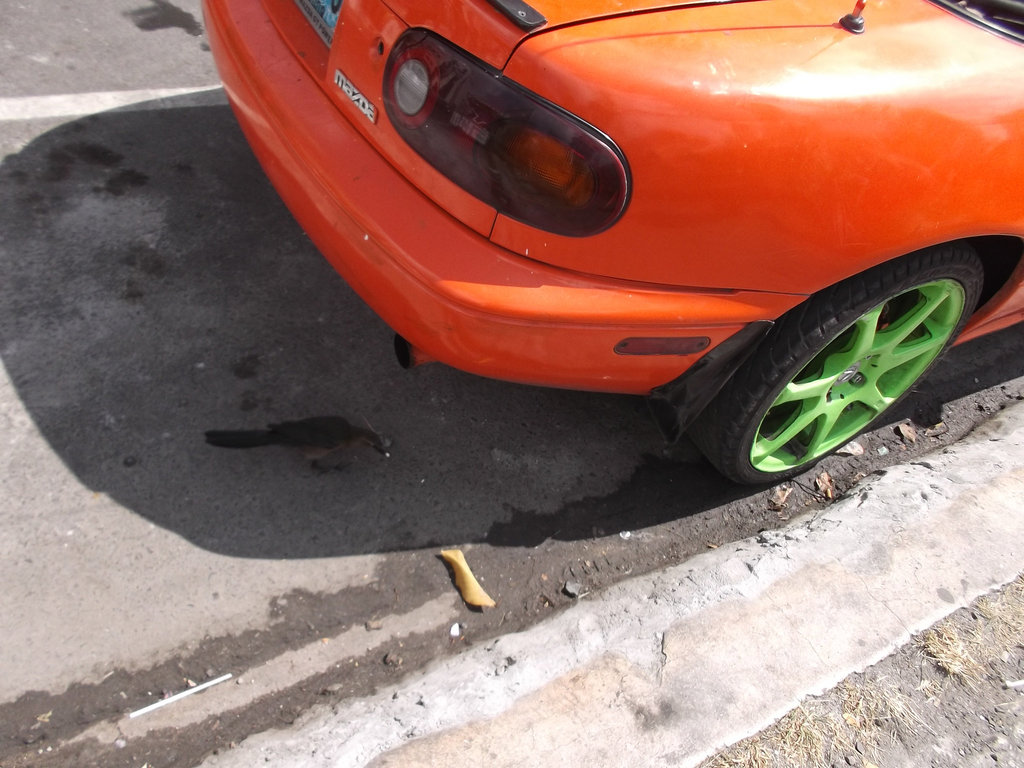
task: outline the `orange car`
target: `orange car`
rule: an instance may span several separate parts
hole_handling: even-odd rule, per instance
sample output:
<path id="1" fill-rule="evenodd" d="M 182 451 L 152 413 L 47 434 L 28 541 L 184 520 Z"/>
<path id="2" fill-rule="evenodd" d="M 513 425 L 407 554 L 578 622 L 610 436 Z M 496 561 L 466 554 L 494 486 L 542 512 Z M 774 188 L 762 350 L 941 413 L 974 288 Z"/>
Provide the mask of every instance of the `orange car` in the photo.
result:
<path id="1" fill-rule="evenodd" d="M 431 358 L 476 374 L 541 385 L 648 395 L 667 438 L 688 430 L 714 465 L 737 482 L 767 482 L 794 475 L 867 428 L 914 384 L 948 344 L 1010 325 L 1024 317 L 1024 192 L 1024 4 L 1019 0 L 880 0 L 868 8 L 851 0 L 770 0 L 679 2 L 660 0 L 462 0 L 434 4 L 409 0 L 204 0 L 210 43 L 231 103 L 248 140 L 283 199 L 334 267 L 396 332 L 396 348 L 407 366 Z"/>

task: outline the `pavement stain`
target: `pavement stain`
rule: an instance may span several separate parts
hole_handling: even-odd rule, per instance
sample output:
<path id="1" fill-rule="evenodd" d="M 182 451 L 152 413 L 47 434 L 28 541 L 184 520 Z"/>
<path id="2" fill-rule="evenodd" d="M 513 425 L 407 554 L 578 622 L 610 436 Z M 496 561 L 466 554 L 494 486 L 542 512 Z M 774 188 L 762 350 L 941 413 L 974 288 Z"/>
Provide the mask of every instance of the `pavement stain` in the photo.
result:
<path id="1" fill-rule="evenodd" d="M 123 14 L 139 29 L 146 32 L 177 28 L 194 37 L 200 36 L 203 32 L 203 27 L 191 13 L 179 8 L 166 0 L 151 0 L 150 5 L 134 9 Z"/>
<path id="2" fill-rule="evenodd" d="M 123 160 L 123 156 L 116 152 L 100 144 L 91 142 L 72 142 L 61 145 L 50 150 L 46 155 L 46 166 L 41 175 L 41 180 L 48 182 L 57 182 L 66 180 L 70 177 L 73 167 L 79 162 L 83 162 L 88 165 L 111 168 L 115 166 Z"/>
<path id="3" fill-rule="evenodd" d="M 269 411 L 272 407 L 273 403 L 273 397 L 265 396 L 254 390 L 245 390 L 240 394 L 239 410 L 243 412 L 247 412 L 263 408 Z"/>
<path id="4" fill-rule="evenodd" d="M 64 143 L 50 149 L 45 156 L 44 166 L 38 174 L 39 180 L 48 184 L 55 184 L 69 181 L 79 165 L 101 170 L 105 169 L 110 173 L 102 179 L 103 183 L 93 187 L 94 192 L 121 196 L 132 189 L 144 186 L 149 182 L 150 176 L 134 168 L 119 168 L 125 157 L 118 152 L 100 143 L 88 141 L 74 141 Z M 22 184 L 27 180 L 27 175 L 22 172 Z M 35 198 L 27 201 L 32 202 L 38 199 L 38 192 Z"/>
<path id="5" fill-rule="evenodd" d="M 126 254 L 120 260 L 123 265 L 141 273 L 152 276 L 161 276 L 167 271 L 167 264 L 156 248 L 146 243 L 140 242 L 129 247 Z"/>
<path id="6" fill-rule="evenodd" d="M 108 178 L 101 187 L 95 187 L 93 191 L 108 193 L 115 196 L 122 196 L 132 189 L 144 186 L 148 183 L 150 177 L 146 174 L 131 168 L 127 168 L 118 171 Z"/>
<path id="7" fill-rule="evenodd" d="M 241 356 L 232 363 L 230 367 L 232 374 L 239 379 L 251 379 L 256 377 L 258 373 L 261 360 L 261 356 L 257 354 L 247 354 Z"/>
<path id="8" fill-rule="evenodd" d="M 132 245 L 127 249 L 127 253 L 118 260 L 128 273 L 124 279 L 121 294 L 121 298 L 127 301 L 137 301 L 145 297 L 147 285 L 150 280 L 163 278 L 167 271 L 167 264 L 156 248 L 148 244 L 140 242 Z"/>

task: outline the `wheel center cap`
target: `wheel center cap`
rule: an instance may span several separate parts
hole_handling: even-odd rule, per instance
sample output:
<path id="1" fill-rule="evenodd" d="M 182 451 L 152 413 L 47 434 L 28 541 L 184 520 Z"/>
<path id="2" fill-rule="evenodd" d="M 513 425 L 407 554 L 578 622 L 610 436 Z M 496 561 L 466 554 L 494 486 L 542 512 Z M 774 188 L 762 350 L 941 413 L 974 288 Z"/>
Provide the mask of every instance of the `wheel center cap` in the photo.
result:
<path id="1" fill-rule="evenodd" d="M 861 361 L 858 361 L 840 374 L 835 383 L 846 383 L 852 380 L 859 372 L 861 365 Z"/>

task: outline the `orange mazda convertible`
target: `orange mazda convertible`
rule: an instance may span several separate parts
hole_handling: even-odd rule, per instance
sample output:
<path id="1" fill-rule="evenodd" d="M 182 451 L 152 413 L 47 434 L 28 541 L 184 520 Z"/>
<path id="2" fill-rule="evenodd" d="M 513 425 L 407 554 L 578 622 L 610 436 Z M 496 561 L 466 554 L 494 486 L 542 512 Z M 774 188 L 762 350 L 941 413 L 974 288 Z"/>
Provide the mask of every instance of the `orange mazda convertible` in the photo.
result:
<path id="1" fill-rule="evenodd" d="M 240 126 L 281 197 L 335 269 L 396 332 L 396 350 L 406 366 L 433 359 L 475 374 L 538 385 L 647 395 L 667 439 L 687 432 L 722 473 L 738 482 L 766 483 L 794 475 L 864 431 L 912 387 L 949 345 L 1024 320 L 1024 2 L 1018 0 L 807 0 L 445 0 L 204 0 L 211 48 Z"/>

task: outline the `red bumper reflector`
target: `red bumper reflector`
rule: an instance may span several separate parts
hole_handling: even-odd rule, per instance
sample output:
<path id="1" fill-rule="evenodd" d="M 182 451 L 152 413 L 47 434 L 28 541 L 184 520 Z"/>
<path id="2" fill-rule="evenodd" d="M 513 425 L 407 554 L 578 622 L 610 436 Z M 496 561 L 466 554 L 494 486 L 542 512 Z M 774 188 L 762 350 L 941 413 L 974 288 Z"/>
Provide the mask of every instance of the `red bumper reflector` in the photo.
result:
<path id="1" fill-rule="evenodd" d="M 688 355 L 700 352 L 706 349 L 710 343 L 710 338 L 703 336 L 697 337 L 631 337 L 623 339 L 614 346 L 615 354 L 644 356 L 653 355 Z"/>

